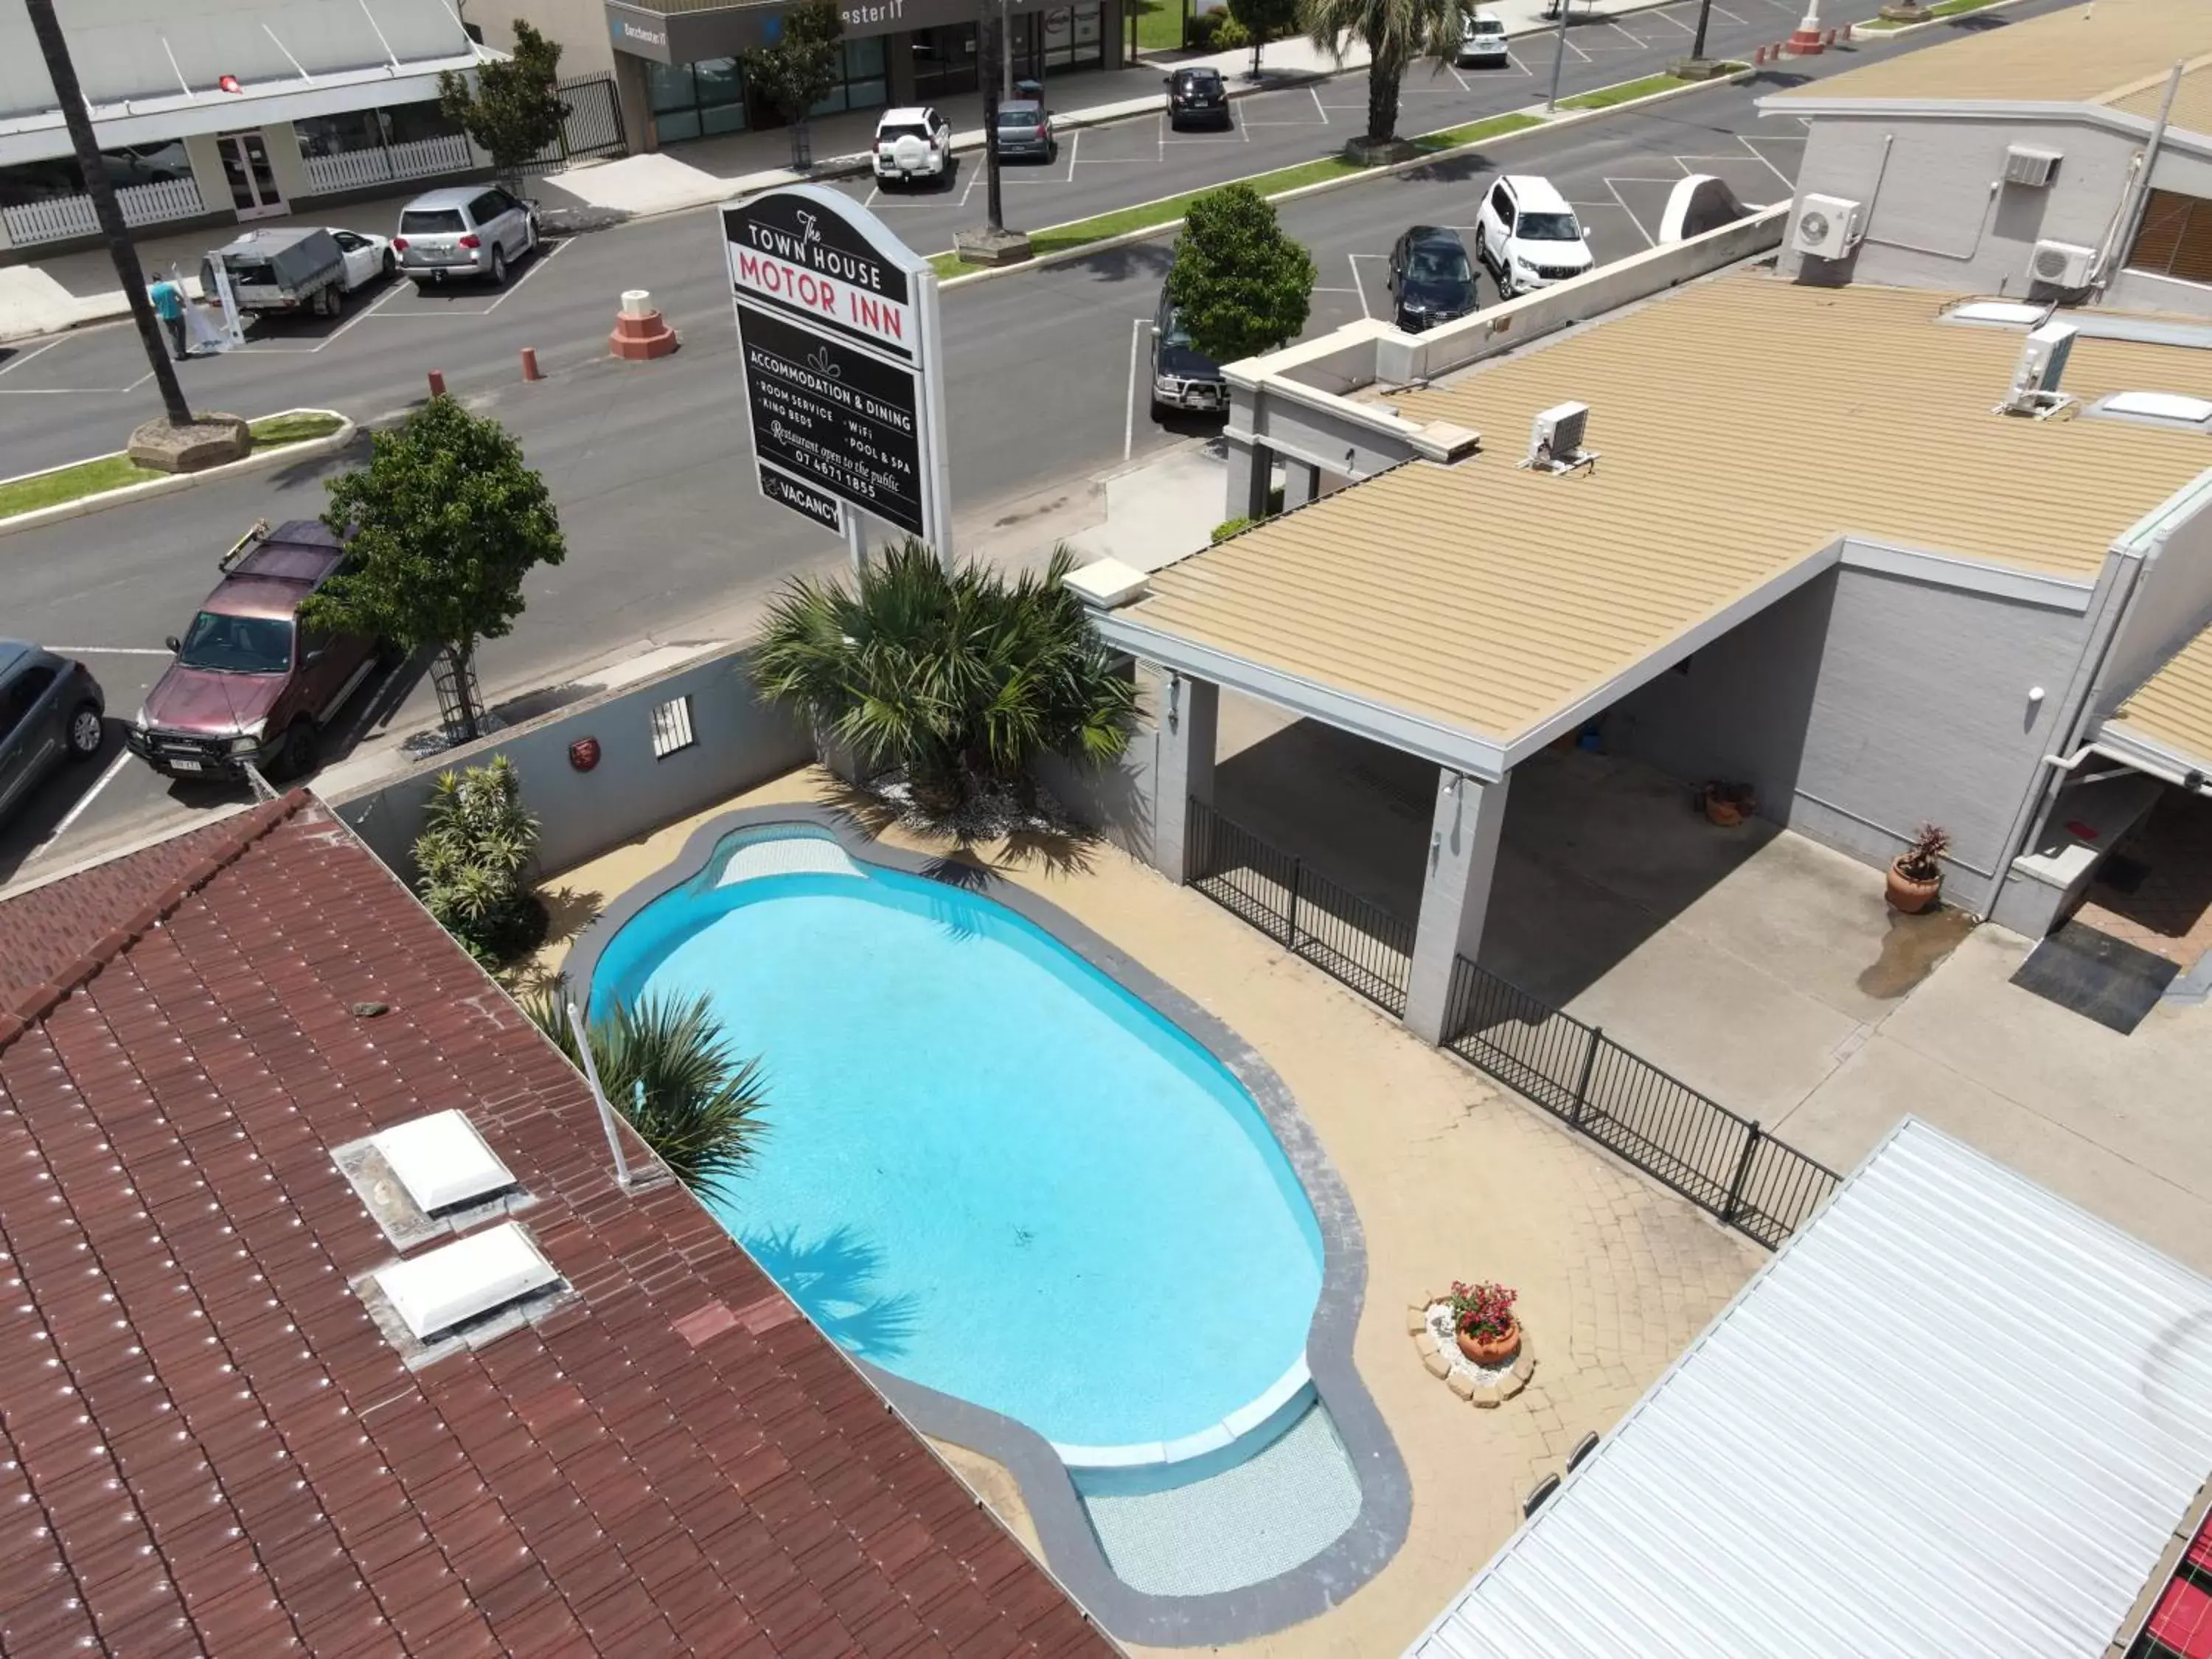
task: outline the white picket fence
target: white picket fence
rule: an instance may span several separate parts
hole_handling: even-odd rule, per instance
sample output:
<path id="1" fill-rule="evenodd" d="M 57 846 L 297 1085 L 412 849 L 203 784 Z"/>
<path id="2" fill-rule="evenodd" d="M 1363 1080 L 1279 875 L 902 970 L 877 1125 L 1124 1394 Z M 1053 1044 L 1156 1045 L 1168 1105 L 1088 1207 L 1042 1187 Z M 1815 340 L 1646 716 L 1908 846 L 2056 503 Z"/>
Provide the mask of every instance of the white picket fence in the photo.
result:
<path id="1" fill-rule="evenodd" d="M 351 151 L 304 158 L 311 189 L 319 193 L 364 187 L 469 168 L 476 164 L 467 139 L 460 135 L 445 135 L 384 148 Z"/>
<path id="2" fill-rule="evenodd" d="M 10 242 L 18 246 L 99 234 L 97 220 L 89 195 L 75 195 L 0 209 L 0 222 L 4 222 Z M 116 192 L 126 222 L 135 227 L 197 216 L 205 210 L 195 180 L 185 178 L 122 188 Z"/>

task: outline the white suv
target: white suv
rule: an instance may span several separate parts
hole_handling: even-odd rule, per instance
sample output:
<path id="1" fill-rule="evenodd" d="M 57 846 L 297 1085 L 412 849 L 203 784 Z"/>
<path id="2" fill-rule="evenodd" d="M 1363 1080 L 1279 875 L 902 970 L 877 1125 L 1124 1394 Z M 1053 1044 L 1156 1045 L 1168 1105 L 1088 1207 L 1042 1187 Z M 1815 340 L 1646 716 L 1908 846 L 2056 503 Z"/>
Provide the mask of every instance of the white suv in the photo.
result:
<path id="1" fill-rule="evenodd" d="M 1510 61 L 1508 40 L 1504 21 L 1492 11 L 1479 9 L 1463 15 L 1462 37 L 1455 61 L 1462 66 L 1504 64 Z"/>
<path id="2" fill-rule="evenodd" d="M 1571 206 L 1547 179 L 1528 174 L 1500 176 L 1484 197 L 1477 218 L 1478 254 L 1497 281 L 1502 296 L 1505 298 L 1583 275 L 1595 263 Z"/>
<path id="3" fill-rule="evenodd" d="M 933 107 L 890 108 L 880 117 L 876 129 L 872 160 L 873 172 L 879 183 L 909 182 L 918 179 L 942 180 L 949 177 L 952 140 L 951 123 Z"/>

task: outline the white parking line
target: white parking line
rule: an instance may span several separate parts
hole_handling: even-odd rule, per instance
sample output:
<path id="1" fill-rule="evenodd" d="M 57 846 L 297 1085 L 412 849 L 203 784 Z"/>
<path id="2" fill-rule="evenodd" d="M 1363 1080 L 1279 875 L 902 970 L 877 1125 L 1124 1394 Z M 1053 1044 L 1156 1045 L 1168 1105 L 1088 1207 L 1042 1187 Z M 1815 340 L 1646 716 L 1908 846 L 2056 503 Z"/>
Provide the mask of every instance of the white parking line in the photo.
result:
<path id="1" fill-rule="evenodd" d="M 130 749 L 125 748 L 119 751 L 100 776 L 70 811 L 51 833 L 40 844 L 40 851 L 58 840 L 68 831 L 131 757 Z"/>
<path id="2" fill-rule="evenodd" d="M 1621 196 L 1613 179 L 1607 178 L 1604 182 L 1621 210 L 1625 212 L 1649 246 L 1656 246 L 1656 240 Z"/>
<path id="3" fill-rule="evenodd" d="M 1145 330 L 1152 319 L 1139 316 L 1133 319 L 1127 391 L 1125 411 L 1125 434 L 1124 459 L 1128 460 L 1133 454 L 1136 400 L 1140 349 Z"/>
<path id="4" fill-rule="evenodd" d="M 1662 10 L 1646 14 L 1654 19 L 1668 22 L 1686 33 L 1695 34 L 1695 30 L 1692 25 L 1683 22 L 1668 11 Z"/>
<path id="5" fill-rule="evenodd" d="M 1739 25 L 1748 27 L 1748 20 L 1715 3 L 1711 7 L 1713 13 Z"/>
<path id="6" fill-rule="evenodd" d="M 1321 114 L 1323 124 L 1328 124 L 1329 119 L 1327 109 L 1321 100 L 1317 87 L 1310 87 L 1309 90 L 1311 94 L 1316 108 Z"/>
<path id="7" fill-rule="evenodd" d="M 1358 272 L 1358 261 L 1362 258 L 1383 260 L 1387 264 L 1388 255 L 1352 253 L 1347 255 L 1354 283 L 1354 290 L 1358 296 L 1364 318 L 1371 318 L 1372 314 Z"/>
<path id="8" fill-rule="evenodd" d="M 513 296 L 521 287 L 550 264 L 567 246 L 571 246 L 575 239 L 572 237 L 556 244 L 549 252 L 541 248 L 527 270 L 510 285 L 504 293 L 488 307 L 483 314 L 489 314 Z"/>
<path id="9" fill-rule="evenodd" d="M 3 376 L 46 352 L 64 343 L 64 338 L 56 338 L 39 346 L 26 353 L 11 360 L 4 368 L 0 368 L 0 376 Z"/>

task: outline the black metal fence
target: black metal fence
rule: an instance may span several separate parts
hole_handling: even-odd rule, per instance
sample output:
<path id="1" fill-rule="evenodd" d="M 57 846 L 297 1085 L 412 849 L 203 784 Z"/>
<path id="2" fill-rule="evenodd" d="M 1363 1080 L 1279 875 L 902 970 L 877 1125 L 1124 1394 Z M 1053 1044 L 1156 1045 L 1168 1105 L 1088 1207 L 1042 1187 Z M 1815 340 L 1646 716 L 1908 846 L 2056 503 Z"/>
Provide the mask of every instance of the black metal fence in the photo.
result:
<path id="1" fill-rule="evenodd" d="M 1462 957 L 1455 958 L 1445 1020 L 1445 1047 L 1506 1083 L 1729 1224 L 1772 1249 L 1806 1221 L 1838 1180 L 1835 1173 L 1624 1048 L 1604 1034 Z"/>
<path id="2" fill-rule="evenodd" d="M 1413 928 L 1387 911 L 1304 866 L 1302 860 L 1271 846 L 1195 798 L 1188 805 L 1186 873 L 1190 885 L 1394 1015 L 1403 1013 L 1413 943 Z"/>
<path id="3" fill-rule="evenodd" d="M 525 168 L 530 172 L 556 171 L 582 159 L 604 155 L 621 156 L 629 153 L 615 82 L 611 73 L 603 73 L 561 82 L 560 95 L 568 107 L 562 136 L 542 150 Z"/>
<path id="4" fill-rule="evenodd" d="M 1832 1171 L 1635 1054 L 1591 1026 L 1464 958 L 1455 957 L 1443 1028 L 1445 1046 L 1761 1243 L 1776 1248 L 1807 1220 L 1839 1180 Z M 1188 802 L 1186 875 L 1198 890 L 1395 1015 L 1404 1012 L 1414 941 L 1414 927 L 1307 867 L 1194 798 Z"/>

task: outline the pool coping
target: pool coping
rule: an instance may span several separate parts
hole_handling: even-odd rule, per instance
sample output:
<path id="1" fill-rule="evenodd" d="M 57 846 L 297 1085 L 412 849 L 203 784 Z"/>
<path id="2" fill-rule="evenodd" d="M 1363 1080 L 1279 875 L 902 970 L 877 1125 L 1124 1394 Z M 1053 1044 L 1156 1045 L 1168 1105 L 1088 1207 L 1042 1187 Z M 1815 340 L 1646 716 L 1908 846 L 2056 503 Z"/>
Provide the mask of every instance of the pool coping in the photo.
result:
<path id="1" fill-rule="evenodd" d="M 1051 1571 L 1098 1624 L 1116 1638 L 1153 1645 L 1203 1646 L 1269 1635 L 1330 1609 L 1376 1576 L 1406 1541 L 1413 1499 L 1407 1471 L 1386 1423 L 1356 1369 L 1352 1349 L 1364 1302 L 1367 1261 L 1364 1233 L 1348 1191 L 1286 1085 L 1254 1048 L 1199 1004 L 1056 905 L 981 866 L 890 847 L 874 838 L 850 812 L 804 802 L 732 809 L 699 825 L 674 859 L 621 894 L 576 936 L 562 967 L 588 1009 L 592 975 L 607 943 L 647 905 L 700 873 L 726 836 L 746 827 L 779 823 L 827 829 L 855 860 L 940 882 L 957 867 L 962 890 L 980 892 L 1036 926 L 1184 1030 L 1233 1073 L 1255 1101 L 1305 1194 L 1323 1239 L 1323 1279 L 1306 1344 L 1306 1367 L 1360 1482 L 1361 1506 L 1350 1528 L 1322 1552 L 1285 1574 L 1236 1589 L 1178 1597 L 1143 1592 L 1118 1577 L 1106 1561 L 1066 1467 L 1040 1433 L 1006 1415 L 899 1376 L 837 1348 L 918 1432 L 970 1449 L 1003 1465 L 1016 1479 Z"/>

